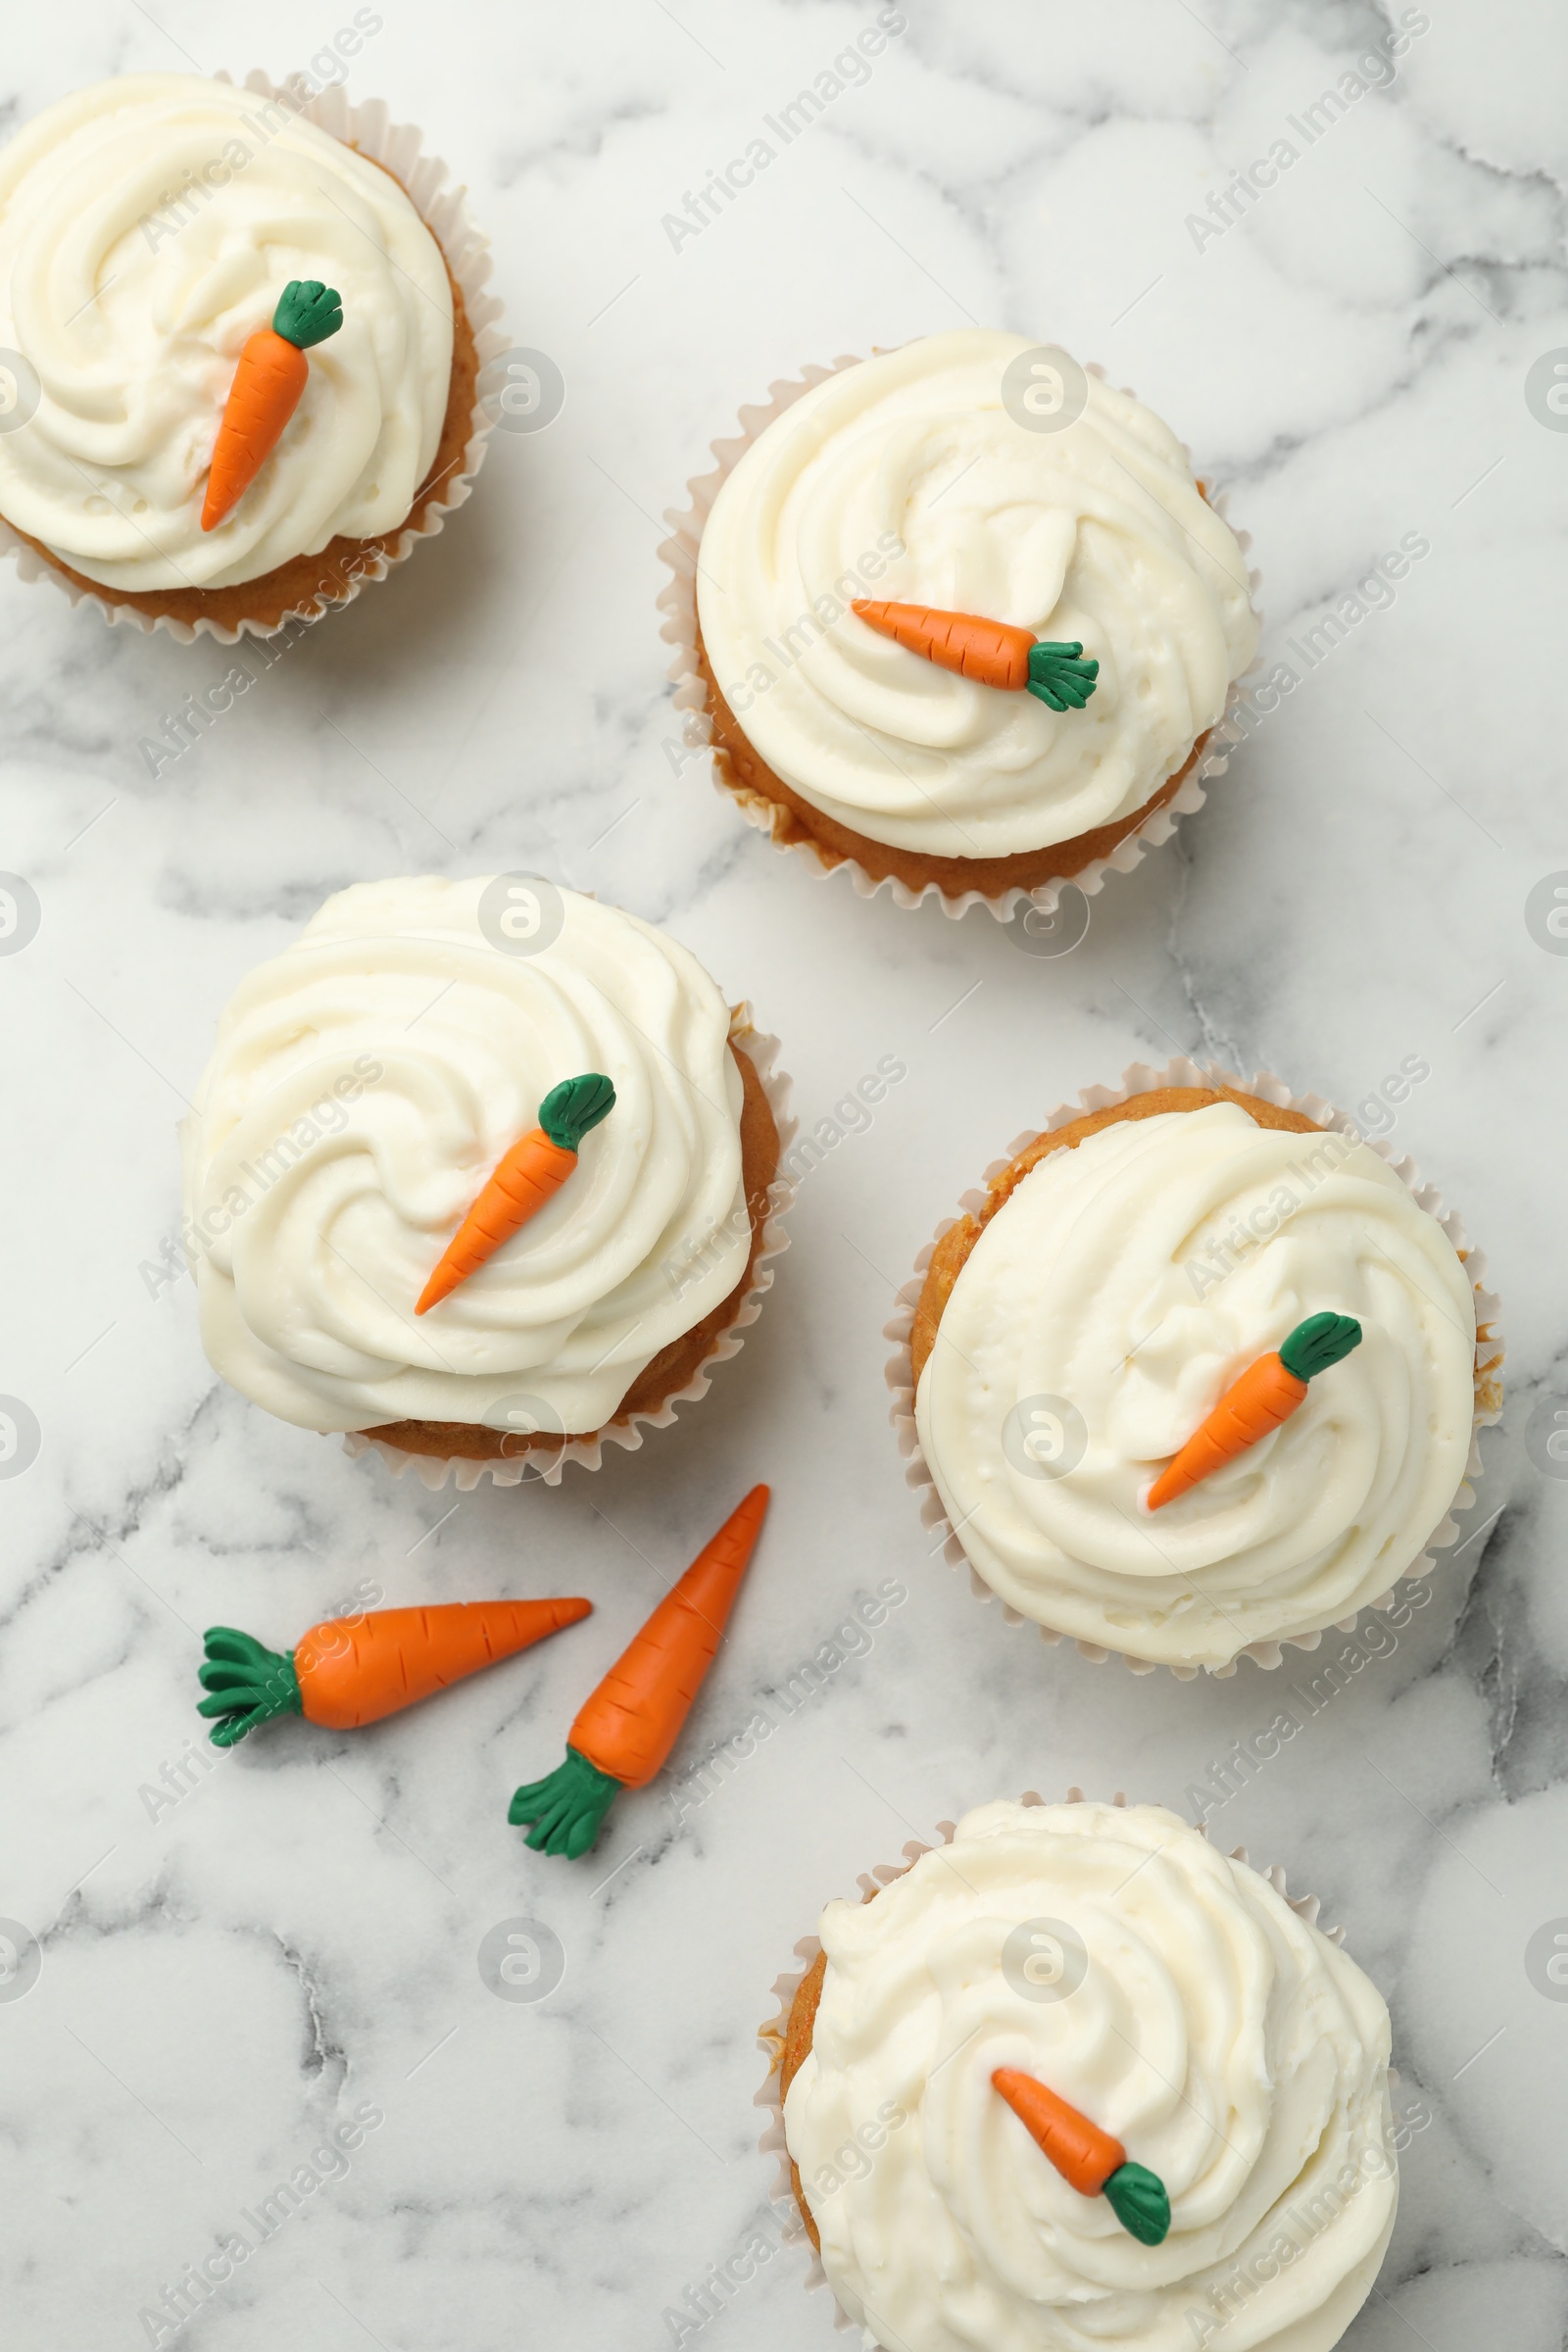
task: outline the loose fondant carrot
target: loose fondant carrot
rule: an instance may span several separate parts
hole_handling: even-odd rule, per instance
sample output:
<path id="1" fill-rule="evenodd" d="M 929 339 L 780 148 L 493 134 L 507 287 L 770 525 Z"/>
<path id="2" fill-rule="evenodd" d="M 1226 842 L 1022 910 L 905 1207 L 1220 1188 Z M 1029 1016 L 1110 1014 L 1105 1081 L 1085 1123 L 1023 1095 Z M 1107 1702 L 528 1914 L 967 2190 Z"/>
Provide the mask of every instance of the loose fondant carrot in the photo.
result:
<path id="1" fill-rule="evenodd" d="M 198 1676 L 209 1696 L 197 1703 L 200 1715 L 220 1718 L 209 1735 L 215 1745 L 231 1746 L 259 1724 L 285 1712 L 299 1712 L 312 1722 L 331 1729 L 356 1729 L 402 1709 L 512 1655 L 591 1613 L 592 1603 L 578 1596 L 530 1601 L 459 1603 L 386 1610 L 324 1621 L 311 1628 L 288 1655 L 272 1651 L 242 1631 L 215 1626 L 205 1636 L 207 1659 Z"/>
<path id="2" fill-rule="evenodd" d="M 1096 688 L 1099 664 L 1095 660 L 1082 660 L 1082 642 L 1037 642 L 1029 629 L 966 613 L 940 610 L 920 605 L 855 599 L 852 610 L 870 626 L 934 664 L 1000 689 L 1031 692 L 1057 711 L 1083 708 Z"/>
<path id="3" fill-rule="evenodd" d="M 543 1780 L 517 1788 L 508 1813 L 512 1825 L 531 1824 L 528 1847 L 575 1859 L 593 1846 L 612 1800 L 622 1788 L 644 1787 L 656 1777 L 673 1746 L 718 1646 L 767 1507 L 770 1489 L 760 1484 L 753 1489 L 658 1607 L 589 1698 L 570 1727 L 565 1762 Z"/>
<path id="4" fill-rule="evenodd" d="M 609 1078 L 589 1072 L 556 1086 L 540 1106 L 539 1124 L 511 1147 L 485 1184 L 421 1293 L 415 1311 L 421 1315 L 465 1281 L 553 1197 L 573 1170 L 583 1136 L 608 1115 L 616 1098 Z"/>
<path id="5" fill-rule="evenodd" d="M 204 532 L 214 529 L 239 501 L 281 437 L 304 391 L 310 369 L 305 351 L 338 331 L 343 320 L 339 294 L 319 281 L 289 281 L 275 308 L 270 326 L 254 331 L 241 350 L 215 444 L 201 521 Z"/>
<path id="6" fill-rule="evenodd" d="M 1160 1508 L 1259 1442 L 1292 1415 L 1306 1397 L 1308 1381 L 1348 1354 L 1362 1341 L 1362 1327 L 1353 1317 L 1321 1311 L 1297 1325 L 1277 1351 L 1269 1351 L 1246 1370 L 1226 1391 L 1197 1432 L 1184 1445 L 1149 1492 L 1148 1508 Z"/>
<path id="7" fill-rule="evenodd" d="M 1129 2163 L 1123 2145 L 1034 2077 L 1013 2068 L 995 2069 L 991 2082 L 1063 2179 L 1082 2196 L 1104 2195 L 1124 2228 L 1144 2244 L 1158 2245 L 1168 2234 L 1171 2220 L 1168 2195 L 1159 2178 L 1141 2165 Z"/>

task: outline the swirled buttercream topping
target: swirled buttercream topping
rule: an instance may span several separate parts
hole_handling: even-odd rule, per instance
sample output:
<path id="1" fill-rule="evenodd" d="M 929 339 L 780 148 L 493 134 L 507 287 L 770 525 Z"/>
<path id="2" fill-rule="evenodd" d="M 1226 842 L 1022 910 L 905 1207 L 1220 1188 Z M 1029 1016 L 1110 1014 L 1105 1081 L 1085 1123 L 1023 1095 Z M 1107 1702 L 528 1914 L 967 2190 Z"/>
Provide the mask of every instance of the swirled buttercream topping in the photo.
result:
<path id="1" fill-rule="evenodd" d="M 827 815 L 878 843 L 944 858 L 1004 857 L 1074 838 L 1143 808 L 1222 714 L 1229 683 L 1250 663 L 1258 640 L 1245 559 L 1233 533 L 1203 499 L 1179 441 L 1138 400 L 1088 375 L 1083 412 L 1058 431 L 1032 431 L 1003 395 L 1007 368 L 1033 349 L 1028 338 L 977 328 L 929 337 L 827 377 L 781 414 L 744 454 L 718 491 L 703 534 L 697 597 L 705 644 L 716 678 L 752 745 L 782 780 Z M 866 596 L 985 616 L 1081 646 L 1101 666 L 1088 707 L 1065 710 L 946 671 L 878 634 L 849 609 Z"/>
<path id="2" fill-rule="evenodd" d="M 369 536 L 401 524 L 435 458 L 448 397 L 453 348 L 452 293 L 440 250 L 402 188 L 386 172 L 276 101 L 194 75 L 146 74 L 100 82 L 47 109 L 0 152 L 0 346 L 18 353 L 36 378 L 36 412 L 0 439 L 0 514 L 88 579 L 126 592 L 227 587 L 322 549 L 335 535 Z M 206 472 L 239 353 L 292 279 L 322 279 L 342 295 L 343 330 L 311 353 L 309 382 L 282 438 L 240 502 L 215 531 L 200 528 Z"/>
<path id="3" fill-rule="evenodd" d="M 1475 1297 L 1451 1243 L 1378 1153 L 1347 1137 L 1262 1129 L 1234 1103 L 1115 1123 L 1040 1160 L 983 1229 L 950 1295 L 916 1396 L 920 1446 L 966 1554 L 992 1589 L 1027 1616 L 1081 1640 L 1159 1662 L 1223 1665 L 1248 1644 L 1324 1629 L 1383 1594 L 1420 1555 L 1451 1505 L 1466 1472 L 1474 1414 Z M 1305 1401 L 1282 1426 L 1155 1514 L 1146 1507 L 1150 1486 L 1237 1376 L 1308 1315 L 1327 1310 L 1356 1317 L 1365 1334 L 1354 1353 L 1311 1382 Z"/>
<path id="4" fill-rule="evenodd" d="M 250 974 L 229 1004 L 183 1133 L 188 1244 L 196 1253 L 203 1345 L 224 1379 L 283 1419 L 319 1431 L 360 1429 L 408 1418 L 586 1433 L 605 1425 L 651 1357 L 724 1300 L 744 1272 L 748 1236 L 739 1131 L 742 1091 L 723 995 L 687 950 L 641 921 L 567 891 L 551 896 L 552 920 L 512 926 L 486 881 L 418 878 L 357 886 L 329 899 L 293 946 Z M 553 1200 L 451 1295 L 419 1318 L 415 1303 L 462 1218 L 506 1150 L 537 1122 L 541 1101 L 562 1078 L 588 1069 L 610 1077 L 614 1110 L 584 1139 L 576 1167 Z"/>
<path id="5" fill-rule="evenodd" d="M 835 2294 L 874 2343 L 906 2352 L 1189 2352 L 1196 2342 L 1327 2352 L 1366 2295 L 1393 2226 L 1397 2191 L 1388 2089 L 1389 2013 L 1367 1978 L 1251 1869 L 1221 1857 L 1200 1835 L 1161 1808 L 991 1803 L 965 1816 L 951 1846 L 929 1852 L 868 1903 L 830 1903 L 819 1926 L 828 1962 L 810 2049 L 789 2088 L 783 2120 Z M 1163 2244 L 1142 2245 L 1123 2229 L 1103 2197 L 1078 2194 L 1044 2156 L 990 2081 L 997 2067 L 1032 2074 L 1093 2120 L 1166 2185 L 1173 2219 Z"/>

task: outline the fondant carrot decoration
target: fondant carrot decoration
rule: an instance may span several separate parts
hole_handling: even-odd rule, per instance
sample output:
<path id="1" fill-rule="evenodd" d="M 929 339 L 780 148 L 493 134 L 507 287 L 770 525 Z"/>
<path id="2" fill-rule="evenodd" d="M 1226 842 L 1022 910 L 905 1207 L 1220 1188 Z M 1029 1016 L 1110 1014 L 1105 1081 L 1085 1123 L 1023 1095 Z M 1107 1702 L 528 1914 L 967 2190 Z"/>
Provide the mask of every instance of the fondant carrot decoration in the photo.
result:
<path id="1" fill-rule="evenodd" d="M 231 1746 L 259 1724 L 288 1711 L 330 1729 L 353 1729 L 379 1720 L 515 1653 L 592 1613 L 587 1598 L 565 1597 L 532 1601 L 457 1603 L 384 1610 L 325 1621 L 311 1628 L 288 1655 L 270 1650 L 244 1632 L 222 1627 L 209 1628 L 199 1680 L 210 1695 L 197 1703 L 200 1715 L 220 1718 L 208 1736 L 220 1747 Z"/>
<path id="2" fill-rule="evenodd" d="M 1167 2237 L 1171 2219 L 1168 2195 L 1159 2178 L 1143 2166 L 1128 2162 L 1123 2145 L 1028 2073 L 1001 2067 L 992 2073 L 992 2083 L 1019 2119 L 1046 2156 L 1072 2187 L 1087 2198 L 1103 2193 L 1124 2229 L 1145 2244 L 1158 2245 Z"/>
<path id="3" fill-rule="evenodd" d="M 1054 710 L 1082 709 L 1096 689 L 1099 663 L 1082 658 L 1082 642 L 1039 642 L 1028 629 L 975 615 L 917 605 L 855 599 L 852 609 L 868 625 L 937 665 L 997 688 L 1033 693 Z"/>
<path id="4" fill-rule="evenodd" d="M 421 1293 L 415 1311 L 422 1315 L 474 1272 L 556 1194 L 575 1166 L 583 1136 L 607 1116 L 616 1101 L 613 1086 L 606 1076 L 588 1072 L 552 1088 L 540 1106 L 539 1125 L 511 1147 L 485 1184 Z"/>
<path id="5" fill-rule="evenodd" d="M 336 333 L 343 323 L 339 294 L 319 281 L 289 281 L 275 308 L 270 326 L 254 331 L 241 350 L 215 444 L 201 521 L 204 532 L 214 529 L 239 501 L 281 437 L 305 389 L 309 371 L 306 350 Z"/>
<path id="6" fill-rule="evenodd" d="M 579 1712 L 570 1729 L 565 1762 L 543 1780 L 517 1788 L 508 1813 L 512 1825 L 533 1824 L 526 1844 L 536 1850 L 576 1858 L 592 1848 L 614 1796 L 624 1788 L 640 1788 L 655 1779 L 674 1744 L 717 1648 L 770 1498 L 767 1485 L 755 1487 L 657 1608 Z"/>
<path id="7" fill-rule="evenodd" d="M 1156 1510 L 1244 1452 L 1288 1419 L 1306 1397 L 1308 1381 L 1346 1356 L 1362 1341 L 1362 1326 L 1352 1317 L 1321 1311 L 1298 1324 L 1279 1348 L 1260 1357 L 1228 1388 L 1194 1436 L 1187 1441 L 1149 1492 L 1148 1508 Z"/>

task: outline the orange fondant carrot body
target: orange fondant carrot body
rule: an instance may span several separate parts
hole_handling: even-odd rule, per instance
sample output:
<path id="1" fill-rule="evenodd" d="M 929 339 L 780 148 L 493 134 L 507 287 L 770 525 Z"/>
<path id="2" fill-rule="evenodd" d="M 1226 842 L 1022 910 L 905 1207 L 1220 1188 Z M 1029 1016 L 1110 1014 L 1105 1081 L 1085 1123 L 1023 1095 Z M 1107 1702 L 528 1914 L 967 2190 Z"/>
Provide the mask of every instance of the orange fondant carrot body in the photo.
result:
<path id="1" fill-rule="evenodd" d="M 201 521 L 204 532 L 215 528 L 240 500 L 282 436 L 309 380 L 308 348 L 334 333 L 343 323 L 338 295 L 318 281 L 290 281 L 275 308 L 272 322 L 250 335 L 242 348 L 215 443 Z"/>
<path id="2" fill-rule="evenodd" d="M 212 461 L 202 516 L 203 531 L 216 528 L 250 486 L 289 421 L 308 381 L 309 365 L 305 352 L 268 326 L 250 336 L 242 349 Z"/>
<path id="3" fill-rule="evenodd" d="M 655 1778 L 675 1742 L 716 1650 L 753 1550 L 769 1500 L 769 1488 L 760 1484 L 751 1492 L 661 1603 L 579 1712 L 568 1734 L 568 1744 L 624 1787 L 643 1787 Z"/>
<path id="4" fill-rule="evenodd" d="M 510 1148 L 484 1185 L 420 1294 L 415 1312 L 422 1315 L 471 1275 L 558 1192 L 575 1168 L 582 1137 L 613 1108 L 614 1091 L 609 1079 L 590 1072 L 552 1089 L 540 1106 L 540 1123 Z"/>
<path id="5" fill-rule="evenodd" d="M 1082 641 L 1037 641 L 1029 629 L 976 614 L 910 604 L 862 599 L 853 601 L 852 611 L 867 625 L 934 664 L 993 688 L 1030 694 L 1057 712 L 1083 710 L 1096 690 L 1099 661 L 1084 658 Z"/>
<path id="6" fill-rule="evenodd" d="M 1142 2243 L 1153 2246 L 1163 2242 L 1171 2227 L 1171 2204 L 1163 2181 L 1144 2165 L 1128 2162 L 1124 2145 L 1033 2076 L 1015 2069 L 998 2068 L 992 2073 L 991 2082 L 1025 2127 L 1043 2153 L 1072 2188 L 1087 2199 L 1103 2195 L 1124 2229 Z"/>
<path id="7" fill-rule="evenodd" d="M 623 1788 L 644 1786 L 658 1774 L 677 1739 L 716 1649 L 751 1557 L 770 1495 L 766 1485 L 756 1486 L 657 1608 L 578 1713 L 570 1729 L 565 1761 L 549 1776 L 515 1790 L 508 1817 L 514 1825 L 532 1824 L 527 1843 L 535 1849 L 575 1858 L 591 1849 L 613 1799 Z"/>
<path id="8" fill-rule="evenodd" d="M 1227 1391 L 1195 1435 L 1181 1448 L 1150 1492 L 1149 1508 L 1158 1509 L 1256 1444 L 1293 1414 L 1307 1396 L 1307 1384 L 1292 1376 L 1276 1352 L 1269 1352 L 1250 1365 Z"/>
<path id="9" fill-rule="evenodd" d="M 522 1650 L 592 1612 L 586 1598 L 563 1597 L 532 1601 L 456 1603 L 367 1612 L 321 1622 L 308 1630 L 290 1654 L 271 1651 L 248 1634 L 224 1626 L 208 1629 L 199 1678 L 207 1694 L 197 1711 L 217 1719 L 210 1736 L 218 1746 L 232 1745 L 257 1725 L 282 1713 L 297 1712 L 323 1728 L 354 1729 L 380 1720 Z"/>
<path id="10" fill-rule="evenodd" d="M 1031 630 L 975 615 L 915 605 L 863 599 L 854 601 L 852 610 L 871 627 L 941 667 L 995 687 L 1023 692 L 1029 684 L 1029 660 L 1037 642 Z"/>
<path id="11" fill-rule="evenodd" d="M 1007 2067 L 993 2071 L 992 2082 L 1058 2172 L 1081 2194 L 1089 2198 L 1101 2194 L 1108 2178 L 1127 2162 L 1123 2144 L 1092 2123 L 1083 2113 L 1031 2075 Z"/>
<path id="12" fill-rule="evenodd" d="M 1252 1446 L 1285 1422 L 1306 1398 L 1310 1379 L 1342 1359 L 1362 1340 L 1361 1326 L 1354 1318 L 1325 1311 L 1305 1319 L 1291 1332 L 1279 1350 L 1265 1353 L 1240 1375 L 1155 1481 L 1148 1495 L 1148 1508 L 1157 1510 Z"/>
<path id="13" fill-rule="evenodd" d="M 511 1147 L 485 1184 L 416 1301 L 416 1313 L 423 1314 L 464 1282 L 554 1196 L 576 1166 L 577 1154 L 553 1143 L 542 1130 L 535 1128 Z"/>
<path id="14" fill-rule="evenodd" d="M 295 1646 L 294 1660 L 306 1720 L 333 1729 L 358 1728 L 405 1708 L 521 1650 L 590 1613 L 591 1603 L 575 1597 L 530 1601 L 475 1602 L 383 1610 L 314 1626 Z"/>

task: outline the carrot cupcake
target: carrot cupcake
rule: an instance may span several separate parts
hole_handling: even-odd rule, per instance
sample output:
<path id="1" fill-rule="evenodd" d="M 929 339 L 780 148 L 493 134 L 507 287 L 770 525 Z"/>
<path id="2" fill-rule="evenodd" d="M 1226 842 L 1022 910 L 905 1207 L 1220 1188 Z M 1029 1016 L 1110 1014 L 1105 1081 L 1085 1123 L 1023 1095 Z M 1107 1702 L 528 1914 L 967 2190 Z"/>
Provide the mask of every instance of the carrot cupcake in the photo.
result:
<path id="1" fill-rule="evenodd" d="M 421 877 L 360 885 L 329 899 L 294 945 L 248 976 L 220 1021 L 218 1043 L 183 1128 L 187 1250 L 196 1266 L 203 1344 L 217 1371 L 253 1400 L 303 1429 L 362 1434 L 404 1455 L 558 1468 L 562 1457 L 596 1460 L 600 1437 L 637 1445 L 639 1422 L 671 1420 L 673 1400 L 703 1393 L 708 1364 L 734 1350 L 771 1278 L 760 1261 L 783 1242 L 771 1219 L 780 1142 L 770 1051 L 688 951 L 645 922 L 532 876 L 455 881 Z"/>
<path id="2" fill-rule="evenodd" d="M 1393 2230 L 1397 2201 L 1396 2134 L 1390 2098 L 1390 2015 L 1376 1987 L 1316 1925 L 1317 1901 L 1287 1899 L 1282 1873 L 1264 1878 L 1160 1807 L 1025 1802 L 982 1805 L 865 1900 L 830 1902 L 820 1920 L 820 1948 L 770 2033 L 792 2184 L 832 2293 L 867 2342 L 909 2352 L 1018 2352 L 1111 2343 L 1173 2352 L 1215 2340 L 1320 2352 L 1337 2343 L 1369 2293 Z"/>
<path id="3" fill-rule="evenodd" d="M 348 109 L 341 139 L 318 125 L 295 98 L 185 74 L 139 74 L 104 81 L 47 108 L 0 153 L 0 355 L 16 391 L 0 441 L 0 517 L 37 559 L 111 613 L 176 627 L 266 631 L 354 594 L 463 497 L 483 444 L 475 439 L 476 325 L 448 258 L 399 178 L 350 141 Z M 466 269 L 480 250 L 456 204 L 447 205 Z M 299 287 L 336 295 L 337 323 L 289 294 Z M 236 447 L 255 461 L 251 479 L 227 466 L 226 499 L 214 496 Z M 416 138 L 401 133 L 402 169 L 416 161 Z M 426 163 L 420 182 L 429 201 L 442 172 Z"/>
<path id="4" fill-rule="evenodd" d="M 1164 839 L 1177 794 L 1202 771 L 1233 682 L 1251 662 L 1259 637 L 1242 544 L 1210 504 L 1172 431 L 1135 399 L 1022 336 L 972 328 L 924 338 L 790 388 L 726 471 L 693 486 L 698 512 L 670 557 L 695 572 L 695 612 L 684 612 L 680 583 L 666 594 L 693 682 L 680 700 L 705 707 L 721 781 L 785 844 L 808 848 L 826 868 L 848 862 L 869 888 L 891 881 L 908 905 L 933 887 L 949 902 L 1004 901 L 1102 867 L 1139 834 Z"/>
<path id="5" fill-rule="evenodd" d="M 949 1522 L 950 1557 L 966 1558 L 985 1589 L 1051 1633 L 1147 1665 L 1226 1670 L 1243 1650 L 1275 1665 L 1282 1641 L 1307 1645 L 1427 1565 L 1427 1547 L 1454 1540 L 1450 1511 L 1471 1501 L 1475 1427 L 1497 1415 L 1499 1358 L 1480 1260 L 1406 1161 L 1396 1169 L 1319 1101 L 1309 1106 L 1273 1079 L 1244 1084 L 1180 1063 L 1164 1073 L 1134 1070 L 1120 1095 L 1093 1094 L 988 1172 L 987 1189 L 936 1241 L 914 1298 L 906 1357 L 891 1371 L 906 1435 L 935 1490 L 931 1517 Z"/>

